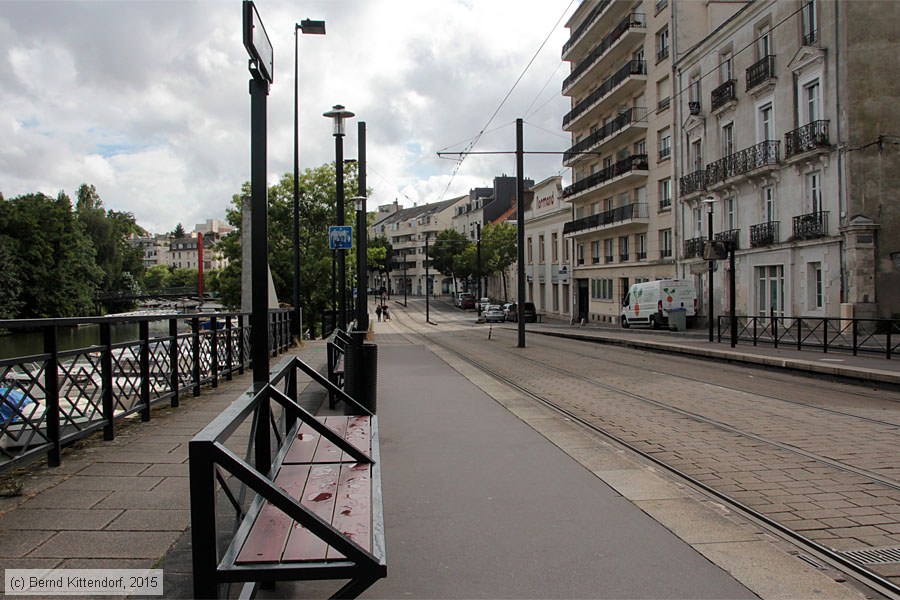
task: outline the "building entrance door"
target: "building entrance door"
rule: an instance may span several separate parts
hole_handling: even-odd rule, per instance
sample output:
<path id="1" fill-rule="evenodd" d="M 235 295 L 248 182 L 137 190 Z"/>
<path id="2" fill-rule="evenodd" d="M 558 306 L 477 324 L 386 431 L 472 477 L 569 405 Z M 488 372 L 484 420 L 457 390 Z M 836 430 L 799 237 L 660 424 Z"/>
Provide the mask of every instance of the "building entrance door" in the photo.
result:
<path id="1" fill-rule="evenodd" d="M 589 287 L 587 279 L 579 279 L 578 282 L 577 311 L 577 317 L 578 321 L 584 320 L 587 321 L 589 317 Z"/>

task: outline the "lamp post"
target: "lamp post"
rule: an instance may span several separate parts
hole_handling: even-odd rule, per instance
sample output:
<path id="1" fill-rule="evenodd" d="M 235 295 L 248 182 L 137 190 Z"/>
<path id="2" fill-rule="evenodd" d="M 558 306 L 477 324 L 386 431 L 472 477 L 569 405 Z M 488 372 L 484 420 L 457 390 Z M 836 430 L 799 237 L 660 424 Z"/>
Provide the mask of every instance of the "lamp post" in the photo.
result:
<path id="1" fill-rule="evenodd" d="M 352 199 L 355 205 L 356 215 L 357 239 L 357 330 L 365 332 L 368 328 L 367 301 L 367 294 L 365 288 L 367 288 L 366 273 L 366 241 L 365 222 L 366 200 L 366 196 L 354 196 Z"/>
<path id="2" fill-rule="evenodd" d="M 295 60 L 294 83 L 294 153 L 293 196 L 293 237 L 294 251 L 293 256 L 294 278 L 294 312 L 292 323 L 294 335 L 302 335 L 301 323 L 300 258 L 299 221 L 299 153 L 298 130 L 298 43 L 299 33 L 325 35 L 325 21 L 306 19 L 295 25 Z"/>
<path id="3" fill-rule="evenodd" d="M 477 314 L 480 319 L 482 312 L 481 300 L 482 290 L 481 253 L 481 224 L 476 222 L 477 244 L 477 293 L 478 297 L 477 304 Z"/>
<path id="4" fill-rule="evenodd" d="M 708 342 L 714 342 L 714 312 L 713 305 L 714 299 L 713 280 L 715 261 L 710 259 L 708 262 L 708 323 Z M 708 232 L 708 238 L 709 242 L 713 242 L 713 204 L 715 200 L 714 196 L 709 196 L 703 201 L 706 205 Z"/>
<path id="5" fill-rule="evenodd" d="M 354 116 L 353 112 L 347 111 L 343 105 L 334 105 L 331 111 L 324 112 L 323 116 L 333 120 L 335 143 L 336 193 L 336 201 L 337 225 L 342 227 L 345 223 L 343 167 L 343 137 L 345 133 L 345 120 Z M 346 317 L 346 278 L 345 249 L 337 250 L 337 263 L 339 284 L 338 301 L 338 327 L 343 330 L 347 330 Z"/>

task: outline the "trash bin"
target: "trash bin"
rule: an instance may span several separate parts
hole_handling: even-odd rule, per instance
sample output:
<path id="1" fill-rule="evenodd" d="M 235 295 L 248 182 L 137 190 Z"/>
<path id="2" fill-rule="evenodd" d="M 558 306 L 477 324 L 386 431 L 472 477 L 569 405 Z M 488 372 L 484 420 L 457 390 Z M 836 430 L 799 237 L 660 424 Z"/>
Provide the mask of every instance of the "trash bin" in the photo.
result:
<path id="1" fill-rule="evenodd" d="M 672 331 L 686 331 L 686 308 L 672 308 L 667 311 L 667 316 L 669 324 L 669 329 Z"/>
<path id="2" fill-rule="evenodd" d="M 346 347 L 345 362 L 345 392 L 374 414 L 377 408 L 377 345 L 371 343 L 357 344 L 357 339 Z M 345 402 L 345 414 L 357 414 L 358 410 L 351 404 Z"/>

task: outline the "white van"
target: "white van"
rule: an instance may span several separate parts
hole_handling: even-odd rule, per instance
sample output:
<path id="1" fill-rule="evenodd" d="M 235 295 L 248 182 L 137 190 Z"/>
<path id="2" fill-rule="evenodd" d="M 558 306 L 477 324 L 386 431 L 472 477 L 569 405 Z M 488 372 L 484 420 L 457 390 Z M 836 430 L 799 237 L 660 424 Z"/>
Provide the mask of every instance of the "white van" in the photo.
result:
<path id="1" fill-rule="evenodd" d="M 649 325 L 653 330 L 668 325 L 668 311 L 675 309 L 684 309 L 686 318 L 692 321 L 696 313 L 697 298 L 695 289 L 692 281 L 680 279 L 666 279 L 633 284 L 630 288 L 628 293 L 622 303 L 622 309 L 620 321 L 622 327 L 627 328 L 633 324 Z"/>

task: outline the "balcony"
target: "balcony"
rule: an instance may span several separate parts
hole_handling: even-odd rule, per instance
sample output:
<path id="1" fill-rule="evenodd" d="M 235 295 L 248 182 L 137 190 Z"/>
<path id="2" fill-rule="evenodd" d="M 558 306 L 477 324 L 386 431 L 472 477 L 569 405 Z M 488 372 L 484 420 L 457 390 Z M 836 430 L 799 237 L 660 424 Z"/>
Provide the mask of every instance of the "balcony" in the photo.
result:
<path id="1" fill-rule="evenodd" d="M 774 245 L 779 241 L 778 229 L 779 223 L 777 220 L 754 225 L 750 227 L 750 244 L 752 248 Z"/>
<path id="2" fill-rule="evenodd" d="M 708 187 L 724 182 L 734 177 L 747 176 L 762 171 L 768 172 L 779 165 L 779 141 L 767 140 L 716 161 L 706 166 L 705 180 Z"/>
<path id="3" fill-rule="evenodd" d="M 648 159 L 646 154 L 640 155 L 633 155 L 578 181 L 563 189 L 563 198 L 567 198 L 588 190 L 605 184 L 617 178 L 635 171 L 644 171 L 648 170 Z"/>
<path id="4" fill-rule="evenodd" d="M 720 109 L 724 110 L 730 103 L 737 101 L 736 94 L 736 80 L 731 79 L 714 89 L 711 93 L 711 110 L 715 112 Z"/>
<path id="5" fill-rule="evenodd" d="M 702 236 L 684 240 L 683 244 L 684 248 L 684 259 L 698 258 L 702 258 L 703 252 L 706 242 L 706 238 Z"/>
<path id="6" fill-rule="evenodd" d="M 583 154 L 591 150 L 595 150 L 603 143 L 610 140 L 620 132 L 636 124 L 640 123 L 646 126 L 647 109 L 643 107 L 632 107 L 621 113 L 611 121 L 584 139 L 574 145 L 564 153 L 564 166 L 570 166 Z"/>
<path id="7" fill-rule="evenodd" d="M 609 95 L 625 81 L 634 76 L 646 76 L 646 61 L 631 60 L 605 81 L 593 92 L 580 102 L 568 113 L 563 117 L 563 130 L 580 117 L 586 114 L 600 102 L 605 97 Z"/>
<path id="8" fill-rule="evenodd" d="M 733 229 L 713 234 L 714 241 L 725 242 L 733 249 L 739 249 L 740 247 L 739 241 L 740 235 L 740 229 Z"/>
<path id="9" fill-rule="evenodd" d="M 684 197 L 696 193 L 706 191 L 706 170 L 698 170 L 680 178 L 679 182 L 680 196 Z"/>
<path id="10" fill-rule="evenodd" d="M 793 217 L 793 239 L 798 240 L 804 240 L 820 238 L 828 235 L 827 224 L 829 211 L 821 211 L 797 216 Z"/>
<path id="11" fill-rule="evenodd" d="M 648 205 L 644 203 L 634 203 L 565 223 L 563 231 L 564 235 L 576 234 L 586 230 L 615 226 L 640 220 L 646 221 L 649 217 L 648 212 Z"/>
<path id="12" fill-rule="evenodd" d="M 612 255 L 606 255 L 605 258 L 605 264 L 612 264 L 614 261 L 614 256 Z"/>
<path id="13" fill-rule="evenodd" d="M 574 95 L 576 82 L 605 56 L 614 45 L 633 29 L 642 29 L 646 27 L 646 16 L 642 13 L 632 13 L 624 19 L 595 47 L 593 51 L 574 67 L 562 84 L 562 95 Z M 608 59 L 615 60 L 611 54 Z"/>
<path id="14" fill-rule="evenodd" d="M 561 59 L 565 61 L 567 55 L 584 37 L 587 32 L 594 24 L 611 3 L 611 0 L 602 0 L 588 15 L 583 21 L 571 34 L 569 39 L 564 45 L 562 50 Z"/>
<path id="15" fill-rule="evenodd" d="M 659 49 L 656 54 L 656 62 L 657 64 L 669 57 L 669 48 L 670 47 L 666 46 Z"/>
<path id="16" fill-rule="evenodd" d="M 667 147 L 660 148 L 658 154 L 658 161 L 663 161 L 671 158 L 671 153 L 672 149 L 671 146 L 665 146 Z"/>
<path id="17" fill-rule="evenodd" d="M 622 262 L 628 262 L 629 260 L 630 254 L 628 253 L 620 253 L 619 257 L 619 261 Z"/>
<path id="18" fill-rule="evenodd" d="M 785 160 L 798 155 L 818 149 L 829 149 L 829 121 L 825 120 L 818 120 L 791 131 L 785 134 Z"/>
<path id="19" fill-rule="evenodd" d="M 646 251 L 639 251 L 636 256 L 637 260 L 646 260 L 647 256 L 647 255 Z"/>
<path id="20" fill-rule="evenodd" d="M 689 110 L 689 114 L 695 116 L 699 116 L 701 113 L 701 105 L 700 101 L 689 101 L 688 104 Z"/>
<path id="21" fill-rule="evenodd" d="M 754 93 L 762 93 L 766 91 L 774 85 L 776 79 L 775 72 L 774 55 L 768 55 L 757 62 L 746 70 L 746 91 L 754 90 Z M 760 89 L 761 85 L 768 82 L 770 85 Z"/>

